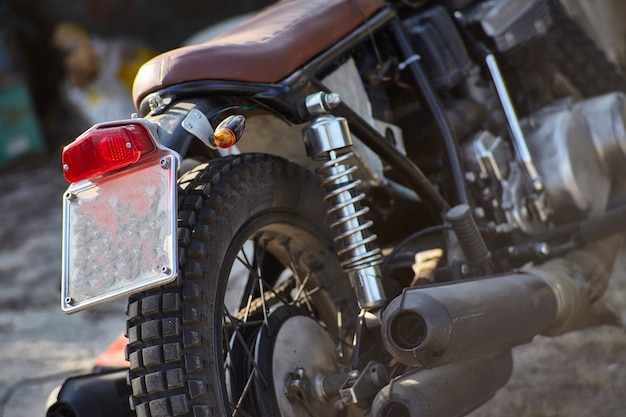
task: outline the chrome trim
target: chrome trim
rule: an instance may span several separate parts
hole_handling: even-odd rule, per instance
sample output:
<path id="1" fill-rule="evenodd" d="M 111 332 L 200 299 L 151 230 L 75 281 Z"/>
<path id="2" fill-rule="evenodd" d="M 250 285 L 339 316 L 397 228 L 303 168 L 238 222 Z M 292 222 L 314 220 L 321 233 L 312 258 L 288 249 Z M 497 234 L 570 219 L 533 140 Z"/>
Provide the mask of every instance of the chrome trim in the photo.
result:
<path id="1" fill-rule="evenodd" d="M 493 54 L 488 54 L 485 60 L 504 111 L 511 134 L 513 145 L 517 156 L 522 163 L 528 175 L 534 190 L 538 192 L 543 190 L 543 186 L 542 181 L 532 160 L 532 158 L 524 137 L 521 127 L 512 102 L 503 79 L 496 60 Z"/>

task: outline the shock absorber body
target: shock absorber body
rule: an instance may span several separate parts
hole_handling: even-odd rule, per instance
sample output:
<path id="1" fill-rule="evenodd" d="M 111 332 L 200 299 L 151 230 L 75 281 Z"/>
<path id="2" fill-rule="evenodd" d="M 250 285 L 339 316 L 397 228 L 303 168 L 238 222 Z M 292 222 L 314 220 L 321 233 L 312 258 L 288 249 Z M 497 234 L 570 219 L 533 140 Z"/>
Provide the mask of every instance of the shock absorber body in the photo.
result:
<path id="1" fill-rule="evenodd" d="M 332 116 L 327 113 L 328 109 L 339 103 L 339 98 L 336 94 L 317 93 L 307 98 L 307 108 L 315 118 L 302 132 L 308 156 L 312 158 L 325 161 L 318 169 L 318 173 L 322 178 L 322 185 L 327 193 L 325 198 L 332 206 L 328 213 L 334 220 L 331 226 L 337 233 L 335 240 L 339 247 L 338 254 L 343 269 L 347 273 L 356 292 L 360 307 L 365 310 L 372 310 L 385 305 L 385 299 L 379 266 L 382 260 L 381 250 L 374 244 L 377 236 L 368 232 L 372 224 L 363 217 L 370 209 L 361 205 L 365 195 L 357 190 L 361 181 L 352 177 L 357 168 L 347 162 L 354 155 L 351 151 L 352 141 L 346 118 Z"/>

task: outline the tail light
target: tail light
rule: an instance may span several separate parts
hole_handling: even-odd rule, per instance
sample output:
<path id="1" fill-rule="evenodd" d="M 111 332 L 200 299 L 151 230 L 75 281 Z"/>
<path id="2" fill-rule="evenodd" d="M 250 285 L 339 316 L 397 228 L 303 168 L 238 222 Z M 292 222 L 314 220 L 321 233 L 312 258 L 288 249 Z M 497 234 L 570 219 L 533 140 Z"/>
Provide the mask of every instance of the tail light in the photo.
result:
<path id="1" fill-rule="evenodd" d="M 98 176 L 136 163 L 143 155 L 153 151 L 156 147 L 148 128 L 139 122 L 135 123 L 122 124 L 124 125 L 108 125 L 98 126 L 89 130 L 64 148 L 62 155 L 62 160 L 65 179 L 71 183 Z"/>

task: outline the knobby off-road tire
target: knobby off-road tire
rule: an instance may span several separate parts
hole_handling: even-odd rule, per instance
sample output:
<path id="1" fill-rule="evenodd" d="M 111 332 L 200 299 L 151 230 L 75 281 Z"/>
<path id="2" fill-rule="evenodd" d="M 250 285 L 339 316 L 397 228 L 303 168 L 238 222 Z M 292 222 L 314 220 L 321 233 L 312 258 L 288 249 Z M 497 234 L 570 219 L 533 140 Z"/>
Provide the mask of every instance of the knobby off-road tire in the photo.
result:
<path id="1" fill-rule="evenodd" d="M 280 304 L 299 305 L 304 313 L 323 323 L 329 332 L 350 335 L 349 327 L 356 321 L 356 306 L 352 290 L 341 272 L 335 255 L 322 192 L 313 174 L 294 164 L 273 156 L 248 154 L 214 160 L 187 173 L 180 180 L 178 233 L 180 274 L 174 283 L 132 296 L 129 300 L 127 333 L 129 341 L 127 355 L 130 362 L 129 380 L 133 394 L 132 402 L 139 417 L 187 416 L 197 417 L 261 415 L 249 388 L 245 386 L 256 365 L 250 363 L 255 337 L 259 324 L 244 326 L 244 322 L 267 325 L 266 314 Z M 337 310 L 342 310 L 345 326 L 337 326 Z M 241 282 L 236 290 L 233 282 Z"/>

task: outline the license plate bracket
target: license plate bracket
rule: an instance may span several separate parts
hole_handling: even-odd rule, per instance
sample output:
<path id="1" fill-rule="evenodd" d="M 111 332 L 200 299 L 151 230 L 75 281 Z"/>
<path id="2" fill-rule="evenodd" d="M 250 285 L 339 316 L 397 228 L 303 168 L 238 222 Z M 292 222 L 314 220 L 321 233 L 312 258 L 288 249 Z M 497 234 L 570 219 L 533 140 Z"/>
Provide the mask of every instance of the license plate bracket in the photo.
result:
<path id="1" fill-rule="evenodd" d="M 62 310 L 69 313 L 81 310 L 173 281 L 177 275 L 176 238 L 176 173 L 179 160 L 175 154 L 159 149 L 154 155 L 129 169 L 95 180 L 72 184 L 64 194 L 63 203 L 63 257 L 62 280 Z"/>

